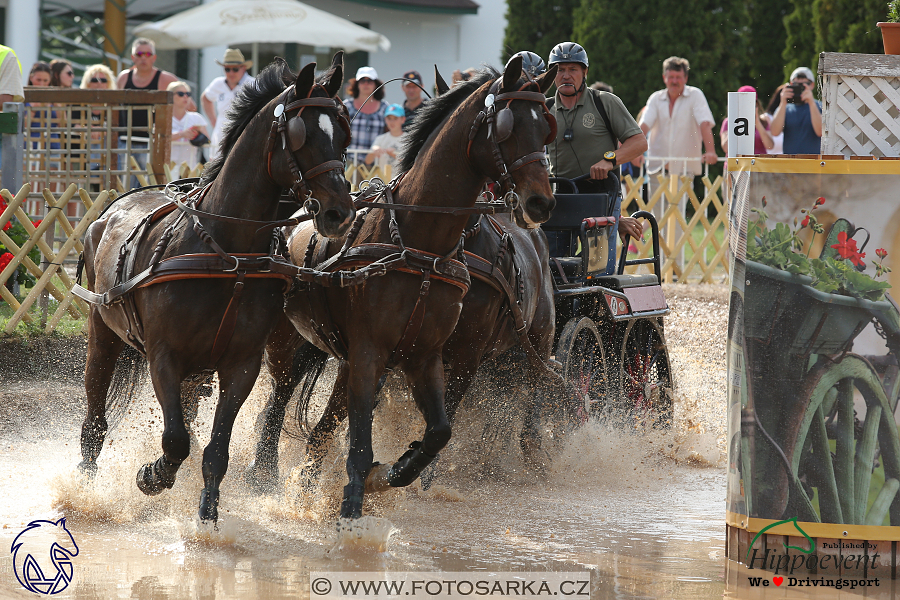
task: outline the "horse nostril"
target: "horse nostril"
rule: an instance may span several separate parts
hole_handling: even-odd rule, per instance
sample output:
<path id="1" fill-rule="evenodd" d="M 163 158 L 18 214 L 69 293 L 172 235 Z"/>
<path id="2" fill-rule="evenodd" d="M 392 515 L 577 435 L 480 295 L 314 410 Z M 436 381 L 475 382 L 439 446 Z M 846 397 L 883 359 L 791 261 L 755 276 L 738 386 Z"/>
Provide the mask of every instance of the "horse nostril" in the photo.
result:
<path id="1" fill-rule="evenodd" d="M 555 205 L 555 199 L 551 197 L 549 198 L 539 195 L 535 195 L 528 198 L 526 202 L 526 206 L 530 212 L 537 214 L 545 214 L 552 210 Z"/>

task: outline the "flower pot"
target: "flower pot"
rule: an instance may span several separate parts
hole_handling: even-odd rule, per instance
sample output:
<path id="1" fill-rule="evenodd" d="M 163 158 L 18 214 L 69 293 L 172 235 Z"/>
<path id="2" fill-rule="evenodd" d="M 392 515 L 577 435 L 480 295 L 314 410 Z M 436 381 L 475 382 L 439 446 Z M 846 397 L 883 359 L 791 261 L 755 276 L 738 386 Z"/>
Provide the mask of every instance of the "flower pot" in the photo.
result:
<path id="1" fill-rule="evenodd" d="M 876 24 L 881 30 L 883 38 L 884 48 L 885 54 L 894 55 L 900 55 L 900 23 L 880 22 Z"/>

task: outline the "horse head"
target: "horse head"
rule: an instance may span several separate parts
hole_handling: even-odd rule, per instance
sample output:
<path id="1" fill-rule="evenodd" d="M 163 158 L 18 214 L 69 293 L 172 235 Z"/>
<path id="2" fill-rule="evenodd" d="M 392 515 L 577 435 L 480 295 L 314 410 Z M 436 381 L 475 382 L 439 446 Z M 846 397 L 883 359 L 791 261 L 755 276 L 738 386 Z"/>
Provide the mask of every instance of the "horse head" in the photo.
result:
<path id="1" fill-rule="evenodd" d="M 80 553 L 73 537 L 66 527 L 64 517 L 55 522 L 42 520 L 33 521 L 14 539 L 11 550 L 14 555 L 14 566 L 16 577 L 25 588 L 36 593 L 55 593 L 64 589 L 73 578 L 71 559 Z"/>
<path id="2" fill-rule="evenodd" d="M 548 219 L 555 203 L 549 181 L 544 146 L 552 141 L 556 134 L 556 120 L 546 107 L 544 94 L 553 83 L 556 72 L 555 64 L 538 78 L 532 78 L 522 71 L 521 57 L 515 57 L 507 65 L 501 77 L 484 85 L 475 95 L 482 101 L 484 106 L 476 120 L 470 135 L 469 159 L 480 166 L 489 179 L 500 183 L 504 200 L 511 204 L 516 223 L 522 227 L 535 228 Z"/>
<path id="3" fill-rule="evenodd" d="M 321 235 L 338 238 L 347 232 L 356 214 L 343 169 L 344 150 L 349 145 L 351 135 L 345 107 L 335 98 L 343 83 L 343 52 L 337 52 L 334 57 L 330 69 L 317 80 L 315 76 L 316 63 L 308 63 L 292 81 L 285 81 L 289 86 L 285 92 L 269 104 L 277 124 L 277 140 L 270 137 L 269 145 L 275 144 L 270 156 L 270 174 L 280 185 L 293 191 L 295 196 L 314 217 L 315 228 Z"/>

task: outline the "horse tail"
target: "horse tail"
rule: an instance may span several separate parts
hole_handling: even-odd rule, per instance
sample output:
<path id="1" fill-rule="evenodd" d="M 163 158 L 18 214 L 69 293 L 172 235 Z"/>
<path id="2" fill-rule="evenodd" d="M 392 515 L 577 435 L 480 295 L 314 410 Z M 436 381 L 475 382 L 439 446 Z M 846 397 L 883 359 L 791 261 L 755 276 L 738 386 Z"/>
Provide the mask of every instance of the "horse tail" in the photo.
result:
<path id="1" fill-rule="evenodd" d="M 130 345 L 126 345 L 117 360 L 111 383 L 107 395 L 106 405 L 108 422 L 111 428 L 118 424 L 124 416 L 127 408 L 144 386 L 149 373 L 146 358 Z"/>
<path id="2" fill-rule="evenodd" d="M 307 437 L 311 431 L 309 420 L 309 414 L 310 402 L 317 383 L 324 370 L 329 354 L 321 350 L 311 343 L 302 344 L 294 355 L 291 377 L 293 381 L 299 383 L 300 389 L 295 411 L 295 417 L 299 426 L 301 437 Z"/>

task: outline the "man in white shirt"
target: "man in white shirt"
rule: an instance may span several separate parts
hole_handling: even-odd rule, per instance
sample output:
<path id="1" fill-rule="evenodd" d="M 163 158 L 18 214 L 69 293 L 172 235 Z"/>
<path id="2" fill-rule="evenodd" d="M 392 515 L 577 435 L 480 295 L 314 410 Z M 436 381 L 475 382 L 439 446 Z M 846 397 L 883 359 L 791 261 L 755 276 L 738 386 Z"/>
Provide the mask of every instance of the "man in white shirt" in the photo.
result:
<path id="1" fill-rule="evenodd" d="M 222 62 L 216 61 L 225 70 L 225 75 L 214 79 L 204 91 L 202 95 L 202 105 L 206 116 L 213 128 L 213 132 L 210 138 L 210 161 L 218 156 L 220 151 L 219 147 L 227 121 L 226 114 L 240 88 L 255 80 L 247 73 L 247 69 L 252 65 L 252 61 L 244 59 L 242 52 L 238 49 L 228 48 Z"/>
<path id="2" fill-rule="evenodd" d="M 655 172 L 665 166 L 671 172 L 677 174 L 685 173 L 691 176 L 702 174 L 702 163 L 714 164 L 717 160 L 712 129 L 715 121 L 703 92 L 696 87 L 688 86 L 689 63 L 685 58 L 671 57 L 663 62 L 663 79 L 667 88 L 650 95 L 646 108 L 638 123 L 644 133 L 649 135 L 649 152 L 648 171 Z M 669 161 L 651 160 L 655 157 L 689 157 L 693 160 Z M 706 151 L 701 154 L 701 141 Z"/>

